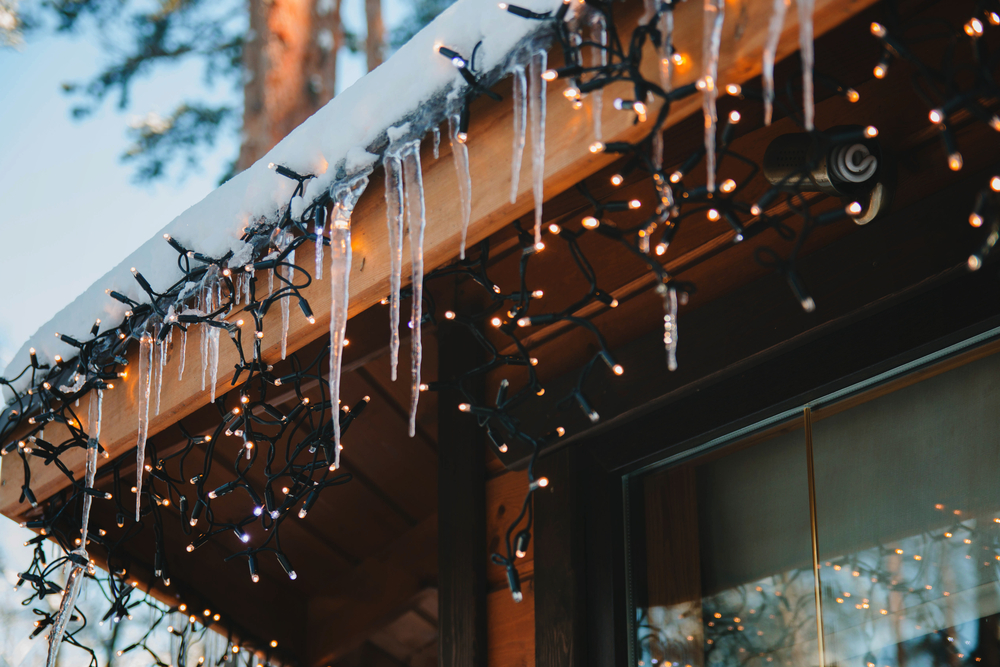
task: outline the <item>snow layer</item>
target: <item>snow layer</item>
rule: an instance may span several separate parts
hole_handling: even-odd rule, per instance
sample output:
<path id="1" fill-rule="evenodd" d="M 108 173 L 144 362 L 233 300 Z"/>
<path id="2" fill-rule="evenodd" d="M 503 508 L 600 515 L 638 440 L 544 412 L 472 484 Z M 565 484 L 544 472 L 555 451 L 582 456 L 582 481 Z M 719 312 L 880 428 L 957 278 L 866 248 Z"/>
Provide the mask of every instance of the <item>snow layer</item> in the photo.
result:
<path id="1" fill-rule="evenodd" d="M 128 307 L 110 298 L 104 290 L 116 290 L 139 302 L 149 301 L 129 271 L 134 266 L 156 290 L 163 290 L 182 278 L 174 251 L 162 237 L 168 233 L 185 246 L 214 257 L 248 250 L 240 239 L 245 226 L 262 218 L 274 222 L 291 195 L 296 183 L 267 168 L 269 163 L 281 164 L 300 174 L 317 174 L 306 189 L 306 198 L 315 198 L 328 190 L 334 182 L 369 164 L 377 157 L 367 152 L 384 145 L 387 129 L 409 118 L 426 116 L 430 101 L 440 104 L 466 86 L 449 59 L 436 52 L 436 46 L 445 45 L 468 58 L 481 40 L 474 64 L 478 72 L 489 72 L 504 64 L 509 54 L 543 24 L 521 18 L 500 9 L 496 0 L 458 0 L 385 62 L 339 95 L 294 130 L 261 159 L 185 211 L 46 323 L 23 345 L 4 373 L 13 377 L 29 364 L 29 347 L 35 347 L 41 363 L 52 363 L 56 354 L 71 360 L 77 351 L 54 336 L 60 332 L 81 340 L 89 340 L 92 325 L 99 317 L 102 330 L 118 325 Z M 517 3 L 539 13 L 556 9 L 561 0 L 521 0 Z M 26 378 L 15 387 L 21 392 L 27 388 Z M 292 212 L 305 208 L 297 199 Z M 5 399 L 13 398 L 4 387 Z"/>

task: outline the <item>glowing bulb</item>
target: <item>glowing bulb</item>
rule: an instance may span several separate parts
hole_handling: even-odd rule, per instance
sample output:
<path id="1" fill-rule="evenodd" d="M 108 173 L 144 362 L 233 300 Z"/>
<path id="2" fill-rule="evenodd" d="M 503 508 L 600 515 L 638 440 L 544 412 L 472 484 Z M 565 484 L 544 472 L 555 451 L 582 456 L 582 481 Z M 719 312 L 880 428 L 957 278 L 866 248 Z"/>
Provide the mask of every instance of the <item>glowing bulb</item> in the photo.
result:
<path id="1" fill-rule="evenodd" d="M 969 217 L 969 224 L 973 227 L 977 228 L 981 227 L 984 221 L 980 215 L 976 213 L 972 213 Z"/>
<path id="2" fill-rule="evenodd" d="M 948 164 L 949 168 L 953 171 L 957 171 L 962 169 L 963 163 L 963 159 L 961 153 L 955 152 L 948 156 Z"/>
<path id="3" fill-rule="evenodd" d="M 543 297 L 544 295 L 544 291 L 539 289 L 540 290 L 534 290 L 531 294 L 532 298 L 534 298 L 538 299 Z"/>
<path id="4" fill-rule="evenodd" d="M 582 219 L 582 226 L 587 229 L 596 229 L 600 224 L 597 218 L 591 216 L 587 216 Z"/>
<path id="5" fill-rule="evenodd" d="M 655 246 L 655 252 L 657 256 L 661 256 L 665 253 L 667 249 L 667 245 L 661 242 Z"/>
<path id="6" fill-rule="evenodd" d="M 551 233 L 557 235 L 561 232 L 561 227 L 557 224 L 553 223 L 551 224 L 550 224 L 548 228 L 550 232 Z"/>
<path id="7" fill-rule="evenodd" d="M 1000 192 L 1000 176 L 995 176 L 991 178 L 990 185 L 991 189 L 996 192 Z"/>
<path id="8" fill-rule="evenodd" d="M 542 73 L 541 77 L 546 81 L 555 81 L 558 77 L 558 72 L 553 69 L 549 69 Z"/>
<path id="9" fill-rule="evenodd" d="M 617 375 L 621 376 L 624 372 L 624 368 L 619 364 L 616 364 L 613 368 L 613 372 Z"/>
<path id="10" fill-rule="evenodd" d="M 752 205 L 750 210 L 752 215 L 757 216 L 761 215 L 762 211 L 759 205 L 755 204 L 753 205 Z"/>
<path id="11" fill-rule="evenodd" d="M 580 95 L 580 91 L 575 87 L 571 86 L 566 88 L 563 92 L 564 97 L 571 101 L 576 99 Z"/>
<path id="12" fill-rule="evenodd" d="M 603 142 L 597 141 L 589 145 L 589 151 L 596 154 L 604 151 L 605 146 Z"/>
<path id="13" fill-rule="evenodd" d="M 502 320 L 498 317 L 492 317 L 491 322 L 492 326 L 496 327 L 500 327 L 502 324 Z"/>
<path id="14" fill-rule="evenodd" d="M 634 210 L 637 209 L 641 208 L 642 204 L 641 200 L 635 199 L 631 199 L 628 204 L 629 208 Z"/>
<path id="15" fill-rule="evenodd" d="M 618 186 L 622 184 L 624 180 L 623 176 L 620 174 L 615 174 L 610 178 L 611 182 L 614 186 Z"/>
<path id="16" fill-rule="evenodd" d="M 737 96 L 741 94 L 741 87 L 739 84 L 731 83 L 726 85 L 726 91 L 729 95 L 733 96 Z"/>
<path id="17" fill-rule="evenodd" d="M 681 65 L 685 62 L 685 58 L 683 54 L 679 53 L 674 53 L 671 57 L 675 65 Z"/>
<path id="18" fill-rule="evenodd" d="M 535 242 L 534 247 L 535 251 L 538 252 L 544 250 L 545 246 L 546 245 L 542 242 L 540 241 L 536 243 Z"/>
<path id="19" fill-rule="evenodd" d="M 866 137 L 871 138 L 875 138 L 878 134 L 878 129 L 874 126 L 870 125 L 865 128 L 864 133 Z"/>
<path id="20" fill-rule="evenodd" d="M 980 37 L 983 33 L 983 23 L 977 18 L 973 18 L 964 25 L 965 33 L 971 37 Z"/>
<path id="21" fill-rule="evenodd" d="M 680 170 L 672 172 L 669 178 L 671 183 L 677 183 L 683 178 L 683 174 Z"/>
<path id="22" fill-rule="evenodd" d="M 880 38 L 886 36 L 886 31 L 885 27 L 881 24 L 876 22 L 872 22 L 870 26 L 871 33 L 875 36 Z"/>
<path id="23" fill-rule="evenodd" d="M 737 110 L 730 111 L 729 118 L 730 122 L 733 124 L 739 123 L 741 116 Z"/>
<path id="24" fill-rule="evenodd" d="M 848 88 L 845 92 L 846 97 L 849 102 L 854 103 L 859 102 L 860 96 L 858 92 L 852 88 Z"/>
<path id="25" fill-rule="evenodd" d="M 862 205 L 858 202 L 853 202 L 848 205 L 846 209 L 848 214 L 853 215 L 859 215 L 862 211 Z"/>
<path id="26" fill-rule="evenodd" d="M 453 311 L 449 310 L 444 313 L 445 318 L 449 320 L 451 320 L 455 319 L 456 315 Z"/>
<path id="27" fill-rule="evenodd" d="M 967 259 L 967 264 L 970 270 L 974 271 L 979 269 L 982 265 L 982 259 L 976 255 L 972 255 Z"/>
<path id="28" fill-rule="evenodd" d="M 707 218 L 712 221 L 717 221 L 720 217 L 719 212 L 715 209 L 709 209 L 707 212 Z"/>
<path id="29" fill-rule="evenodd" d="M 517 320 L 517 325 L 520 327 L 525 327 L 530 326 L 531 322 L 530 317 L 523 317 Z"/>
<path id="30" fill-rule="evenodd" d="M 929 113 L 929 118 L 931 122 L 937 124 L 942 122 L 944 118 L 943 110 L 939 109 L 932 109 Z"/>
<path id="31" fill-rule="evenodd" d="M 471 410 L 471 405 L 468 403 L 463 403 L 459 404 L 458 409 L 463 412 L 470 412 Z"/>
<path id="32" fill-rule="evenodd" d="M 537 483 L 538 487 L 543 488 L 547 487 L 549 483 L 549 481 L 546 477 L 542 477 L 537 480 Z"/>
<path id="33" fill-rule="evenodd" d="M 885 66 L 880 63 L 875 66 L 873 70 L 874 76 L 879 79 L 883 79 L 886 75 L 887 71 Z"/>
<path id="34" fill-rule="evenodd" d="M 726 179 L 720 186 L 721 191 L 725 193 L 730 193 L 734 191 L 736 187 L 736 182 L 732 179 Z"/>

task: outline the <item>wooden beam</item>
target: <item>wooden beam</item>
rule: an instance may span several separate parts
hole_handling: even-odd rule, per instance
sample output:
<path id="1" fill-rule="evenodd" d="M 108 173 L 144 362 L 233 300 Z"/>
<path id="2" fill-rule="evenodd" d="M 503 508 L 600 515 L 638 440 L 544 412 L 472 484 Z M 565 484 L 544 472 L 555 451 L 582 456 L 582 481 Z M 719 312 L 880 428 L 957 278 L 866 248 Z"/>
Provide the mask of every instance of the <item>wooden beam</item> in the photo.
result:
<path id="1" fill-rule="evenodd" d="M 470 168 L 473 184 L 472 220 L 467 235 L 471 246 L 532 209 L 530 160 L 524 160 L 517 202 L 509 203 L 509 176 L 496 166 L 509 164 L 512 137 L 512 105 L 481 99 L 473 105 L 470 135 Z M 589 113 L 571 110 L 558 86 L 548 87 L 547 151 L 544 177 L 546 198 L 563 191 L 616 159 L 614 155 L 589 153 L 593 127 Z M 353 245 L 354 259 L 350 285 L 352 317 L 379 301 L 388 292 L 389 270 L 382 173 L 377 171 L 354 213 Z M 457 254 L 461 232 L 456 177 L 446 146 L 439 160 L 432 160 L 429 149 L 423 153 L 423 175 L 428 223 L 425 240 L 425 265 L 428 270 L 446 263 Z M 719 66 L 719 83 L 742 82 L 758 74 L 772 3 L 767 0 L 734 0 L 727 9 L 729 16 L 724 29 Z M 149 430 L 151 436 L 209 402 L 209 389 L 203 391 L 195 340 L 191 341 L 191 359 L 183 381 L 177 381 L 177 351 L 168 361 L 159 414 L 151 415 Z M 113 459 L 136 445 L 138 391 L 136 373 L 105 396 L 104 415 L 116 415 L 102 425 L 103 444 Z M 696 80 L 700 71 L 702 17 L 698 3 L 681 3 L 675 11 L 676 49 L 685 54 L 690 65 L 677 73 L 677 86 Z M 303 291 L 317 317 L 314 325 L 298 314 L 293 315 L 287 339 L 288 348 L 293 351 L 325 335 L 330 318 L 330 282 L 321 279 Z M 817 37 L 876 0 L 817 0 L 814 22 Z M 648 132 L 647 125 L 632 123 L 632 116 L 605 104 L 602 120 L 605 141 L 634 141 Z M 0 490 L 0 513 L 18 519 L 29 507 L 19 504 L 20 466 L 7 466 L 7 482 Z M 55 467 L 35 468 L 31 488 L 41 501 L 69 484 Z M 226 391 L 238 359 L 235 348 L 224 341 L 220 348 L 217 394 Z M 270 361 L 278 359 L 280 316 L 276 307 L 266 318 L 263 358 Z M 642 12 L 642 4 L 634 0 L 620 7 L 616 18 L 625 43 Z M 796 50 L 797 19 L 789 15 L 777 55 L 781 58 Z M 702 101 L 694 95 L 675 104 L 667 125 L 672 125 L 698 109 Z M 83 449 L 64 455 L 63 462 L 77 474 L 85 468 Z M 651 47 L 643 61 L 645 77 L 657 79 L 657 58 Z M 618 84 L 605 90 L 605 99 L 630 95 L 626 84 Z M 60 426 L 46 428 L 46 439 L 57 442 L 68 435 Z M 508 93 L 510 84 L 504 81 L 497 89 Z"/>
<path id="2" fill-rule="evenodd" d="M 329 665 L 357 649 L 374 632 L 420 602 L 423 590 L 434 586 L 435 548 L 437 517 L 433 515 L 405 533 L 382 554 L 369 558 L 348 573 L 329 572 L 337 594 L 314 596 L 308 600 L 308 664 L 317 667 Z"/>
<path id="3" fill-rule="evenodd" d="M 485 443 L 482 430 L 473 416 L 457 411 L 454 406 L 465 399 L 457 390 L 447 389 L 441 393 L 439 400 L 438 439 L 439 474 L 438 479 L 439 532 L 438 536 L 439 588 L 439 667 L 486 667 L 487 657 L 486 596 L 487 592 Z M 439 378 L 446 380 L 460 376 L 469 368 L 479 366 L 483 360 L 483 349 L 468 330 L 448 321 L 439 327 Z M 470 389 L 475 393 L 482 393 L 481 377 L 477 386 Z"/>

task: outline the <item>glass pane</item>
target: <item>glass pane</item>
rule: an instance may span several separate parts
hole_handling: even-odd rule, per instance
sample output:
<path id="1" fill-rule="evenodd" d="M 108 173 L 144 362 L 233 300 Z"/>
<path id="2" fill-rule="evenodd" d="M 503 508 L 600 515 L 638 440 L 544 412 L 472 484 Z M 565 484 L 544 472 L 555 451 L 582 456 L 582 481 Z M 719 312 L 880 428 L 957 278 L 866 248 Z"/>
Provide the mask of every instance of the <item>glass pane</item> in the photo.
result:
<path id="1" fill-rule="evenodd" d="M 827 665 L 900 667 L 1000 665 L 1000 647 L 998 643 L 1000 514 L 1000 354 L 965 365 L 825 418 L 817 414 L 813 425 L 817 494 L 817 512 Z"/>
<path id="2" fill-rule="evenodd" d="M 784 427 L 779 435 L 742 444 L 644 476 L 632 483 L 632 554 L 636 616 L 636 663 L 640 666 L 704 667 L 730 665 L 815 665 L 818 659 L 804 433 L 800 423 Z"/>

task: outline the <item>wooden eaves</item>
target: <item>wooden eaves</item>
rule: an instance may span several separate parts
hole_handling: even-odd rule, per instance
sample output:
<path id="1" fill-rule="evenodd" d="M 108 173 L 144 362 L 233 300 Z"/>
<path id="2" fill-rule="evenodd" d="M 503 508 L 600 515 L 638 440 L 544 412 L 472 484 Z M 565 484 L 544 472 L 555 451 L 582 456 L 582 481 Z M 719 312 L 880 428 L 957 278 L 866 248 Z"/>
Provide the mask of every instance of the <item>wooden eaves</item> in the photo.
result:
<path id="1" fill-rule="evenodd" d="M 533 208 L 530 159 L 524 161 L 516 204 L 509 203 L 509 174 L 496 166 L 509 163 L 512 134 L 512 107 L 509 101 L 509 81 L 498 87 L 506 99 L 501 104 L 484 98 L 473 105 L 470 132 L 470 168 L 473 185 L 472 218 L 467 235 L 470 246 L 489 236 Z M 576 112 L 564 101 L 560 84 L 548 86 L 545 176 L 545 197 L 555 196 L 613 161 L 616 156 L 589 152 L 593 125 L 588 106 Z M 382 173 L 375 173 L 353 216 L 354 264 L 350 280 L 351 296 L 349 315 L 355 316 L 383 298 L 390 289 Z M 422 155 L 428 225 L 425 240 L 425 265 L 429 269 L 448 263 L 458 252 L 460 217 L 454 166 L 446 147 L 438 161 Z M 741 83 L 760 74 L 761 55 L 772 5 L 768 0 L 734 0 L 727 2 L 719 70 L 720 84 Z M 113 459 L 135 447 L 136 429 L 137 383 L 133 375 L 105 395 L 105 414 L 117 415 L 102 426 L 102 443 Z M 680 3 L 675 11 L 675 46 L 686 59 L 675 75 L 677 86 L 695 81 L 701 69 L 702 12 L 699 2 Z M 200 378 L 189 372 L 182 381 L 163 383 L 160 413 L 150 419 L 149 434 L 156 434 L 209 402 L 209 390 L 201 390 Z M 328 281 L 315 281 L 304 293 L 315 314 L 316 324 L 293 315 L 287 341 L 289 353 L 327 335 L 330 317 L 330 290 Z M 875 0 L 817 0 L 813 29 L 820 35 L 872 4 Z M 648 128 L 605 103 L 602 121 L 606 141 L 634 141 L 646 133 Z M 0 490 L 0 513 L 19 520 L 30 507 L 19 502 L 21 475 L 19 466 L 8 466 Z M 69 484 L 60 470 L 50 466 L 34 471 L 31 488 L 41 502 Z M 217 395 L 226 392 L 238 359 L 233 346 L 220 346 Z M 796 16 L 790 11 L 777 54 L 779 60 L 796 50 L 798 27 Z M 676 103 L 666 123 L 669 127 L 701 108 L 701 96 L 695 95 Z M 642 14 L 641 3 L 633 2 L 620 8 L 618 27 L 626 38 Z M 73 450 L 63 461 L 78 476 L 84 469 L 83 451 Z M 273 333 L 264 339 L 264 359 L 276 358 L 280 342 Z M 274 310 L 266 317 L 265 332 L 280 331 L 279 314 Z M 57 442 L 69 436 L 59 424 L 48 428 L 47 438 Z M 643 58 L 646 77 L 656 80 L 656 56 Z M 625 85 L 608 87 L 605 98 L 630 97 Z M 175 357 L 168 362 L 166 376 L 176 375 Z M 408 262 L 402 272 L 408 275 Z"/>

